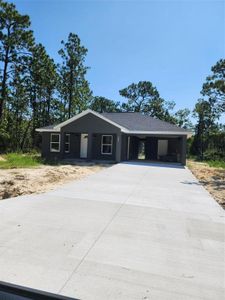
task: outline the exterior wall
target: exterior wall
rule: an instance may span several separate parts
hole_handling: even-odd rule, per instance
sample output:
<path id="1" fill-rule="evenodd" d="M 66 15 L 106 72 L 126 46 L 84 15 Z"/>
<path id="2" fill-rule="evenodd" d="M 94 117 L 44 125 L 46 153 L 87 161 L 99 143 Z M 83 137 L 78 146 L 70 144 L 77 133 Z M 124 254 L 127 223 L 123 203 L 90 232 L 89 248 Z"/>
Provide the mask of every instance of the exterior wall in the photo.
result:
<path id="1" fill-rule="evenodd" d="M 63 145 L 63 149 L 62 147 L 64 153 L 62 153 L 63 158 L 71 159 L 76 158 L 76 159 L 80 158 L 80 135 L 79 133 L 75 133 L 67 132 L 63 134 L 62 135 Z M 70 151 L 69 153 L 65 153 L 64 149 L 65 147 L 65 134 L 68 133 L 70 134 Z"/>
<path id="2" fill-rule="evenodd" d="M 122 134 L 121 137 L 121 159 L 122 161 L 126 161 L 127 159 L 127 154 L 128 140 L 128 136 L 124 134 Z"/>
<path id="3" fill-rule="evenodd" d="M 60 141 L 60 152 L 51 152 L 50 149 L 50 141 L 51 133 L 49 132 L 43 132 L 42 135 L 42 140 L 41 144 L 42 152 L 42 157 L 49 160 L 55 160 L 62 159 L 63 157 L 62 153 L 63 141 L 61 137 Z"/>
<path id="4" fill-rule="evenodd" d="M 135 136 L 131 136 L 130 139 L 130 148 L 129 159 L 132 160 L 136 160 L 138 157 L 138 148 L 139 138 Z"/>
<path id="5" fill-rule="evenodd" d="M 102 154 L 101 151 L 101 145 L 102 135 L 105 135 L 103 134 L 93 134 L 92 139 L 92 159 L 97 160 L 106 160 L 115 161 L 116 159 L 116 143 L 117 135 L 115 134 L 111 135 L 113 136 L 113 146 L 112 153 L 111 155 L 107 154 Z"/>
<path id="6" fill-rule="evenodd" d="M 90 113 L 86 115 L 75 121 L 70 123 L 62 128 L 62 132 L 87 133 L 108 133 L 106 134 L 115 133 L 120 133 L 120 129 L 105 121 Z"/>
<path id="7" fill-rule="evenodd" d="M 80 137 L 82 132 L 88 134 L 88 142 L 87 159 L 105 160 L 120 161 L 121 149 L 120 129 L 101 119 L 95 116 L 90 113 L 75 121 L 68 124 L 61 129 L 60 152 L 50 152 L 50 140 L 51 132 L 42 132 L 42 157 L 47 159 L 80 158 Z M 113 135 L 113 148 L 112 155 L 101 154 L 101 135 Z M 64 149 L 65 141 L 65 136 L 67 133 L 70 134 L 70 153 L 65 153 Z"/>

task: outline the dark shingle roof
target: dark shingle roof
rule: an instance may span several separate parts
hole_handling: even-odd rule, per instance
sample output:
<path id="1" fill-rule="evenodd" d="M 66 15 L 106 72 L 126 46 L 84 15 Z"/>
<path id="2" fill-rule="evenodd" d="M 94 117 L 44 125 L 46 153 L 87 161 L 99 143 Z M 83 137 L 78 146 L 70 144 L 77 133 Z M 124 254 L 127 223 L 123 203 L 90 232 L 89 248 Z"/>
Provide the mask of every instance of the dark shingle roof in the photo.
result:
<path id="1" fill-rule="evenodd" d="M 112 121 L 129 130 L 134 131 L 158 131 L 179 132 L 186 132 L 186 130 L 177 126 L 161 120 L 151 117 L 147 115 L 143 115 L 142 113 L 134 112 L 125 112 L 123 113 L 102 113 L 103 116 Z"/>
<path id="2" fill-rule="evenodd" d="M 87 114 L 92 113 L 99 117 L 100 115 L 106 119 L 110 122 L 111 121 L 115 125 L 121 126 L 122 131 L 125 132 L 137 133 L 140 132 L 153 132 L 157 133 L 158 132 L 172 134 L 174 133 L 179 134 L 184 134 L 188 135 L 188 131 L 175 125 L 169 123 L 143 114 L 138 112 L 128 112 L 108 113 L 104 113 L 100 114 L 90 110 L 87 110 L 73 117 L 68 120 L 57 125 L 51 125 L 44 127 L 35 129 L 39 132 L 45 131 L 50 132 L 60 132 L 61 127 L 62 127 L 69 123 L 74 121 L 79 118 Z"/>

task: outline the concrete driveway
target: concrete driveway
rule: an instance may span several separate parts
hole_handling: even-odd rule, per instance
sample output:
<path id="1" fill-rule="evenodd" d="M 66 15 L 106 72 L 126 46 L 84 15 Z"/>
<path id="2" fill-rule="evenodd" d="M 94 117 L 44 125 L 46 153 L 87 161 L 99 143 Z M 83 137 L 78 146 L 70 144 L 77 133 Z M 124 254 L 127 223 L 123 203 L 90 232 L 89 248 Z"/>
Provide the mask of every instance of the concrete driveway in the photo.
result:
<path id="1" fill-rule="evenodd" d="M 121 163 L 90 176 L 85 179 L 65 185 L 58 190 L 40 195 L 21 197 L 0 201 L 0 280 L 82 299 L 140 299 L 163 300 L 202 299 L 219 300 L 225 299 L 224 289 L 225 285 L 224 213 L 222 209 L 196 180 L 188 169 L 177 166 L 147 164 L 141 163 Z"/>

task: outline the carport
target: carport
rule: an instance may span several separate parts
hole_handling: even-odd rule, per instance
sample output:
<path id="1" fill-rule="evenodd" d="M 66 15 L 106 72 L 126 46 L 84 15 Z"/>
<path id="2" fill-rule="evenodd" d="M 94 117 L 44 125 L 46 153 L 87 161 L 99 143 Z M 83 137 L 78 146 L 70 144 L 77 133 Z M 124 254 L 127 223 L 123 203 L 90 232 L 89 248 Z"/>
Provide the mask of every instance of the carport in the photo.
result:
<path id="1" fill-rule="evenodd" d="M 127 148 L 127 160 L 141 160 L 150 161 L 173 162 L 179 162 L 185 164 L 186 150 L 186 137 L 173 135 L 148 135 L 141 134 L 137 135 L 128 135 L 124 138 L 124 142 L 126 141 L 127 145 L 126 150 Z"/>

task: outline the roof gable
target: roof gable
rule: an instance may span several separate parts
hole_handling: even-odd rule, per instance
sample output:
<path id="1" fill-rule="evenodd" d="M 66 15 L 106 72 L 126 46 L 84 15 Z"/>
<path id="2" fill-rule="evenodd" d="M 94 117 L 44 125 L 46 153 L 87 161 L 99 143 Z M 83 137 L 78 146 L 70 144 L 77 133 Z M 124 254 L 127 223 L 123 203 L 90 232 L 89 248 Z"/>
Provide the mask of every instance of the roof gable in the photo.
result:
<path id="1" fill-rule="evenodd" d="M 37 128 L 36 131 L 41 132 L 48 131 L 46 132 L 53 131 L 60 132 L 61 128 L 83 117 L 88 114 L 92 114 L 112 125 L 122 130 L 126 130 L 126 128 L 103 116 L 103 115 L 89 109 L 88 109 L 84 111 L 65 121 L 57 125 L 52 125 L 40 128 Z"/>

